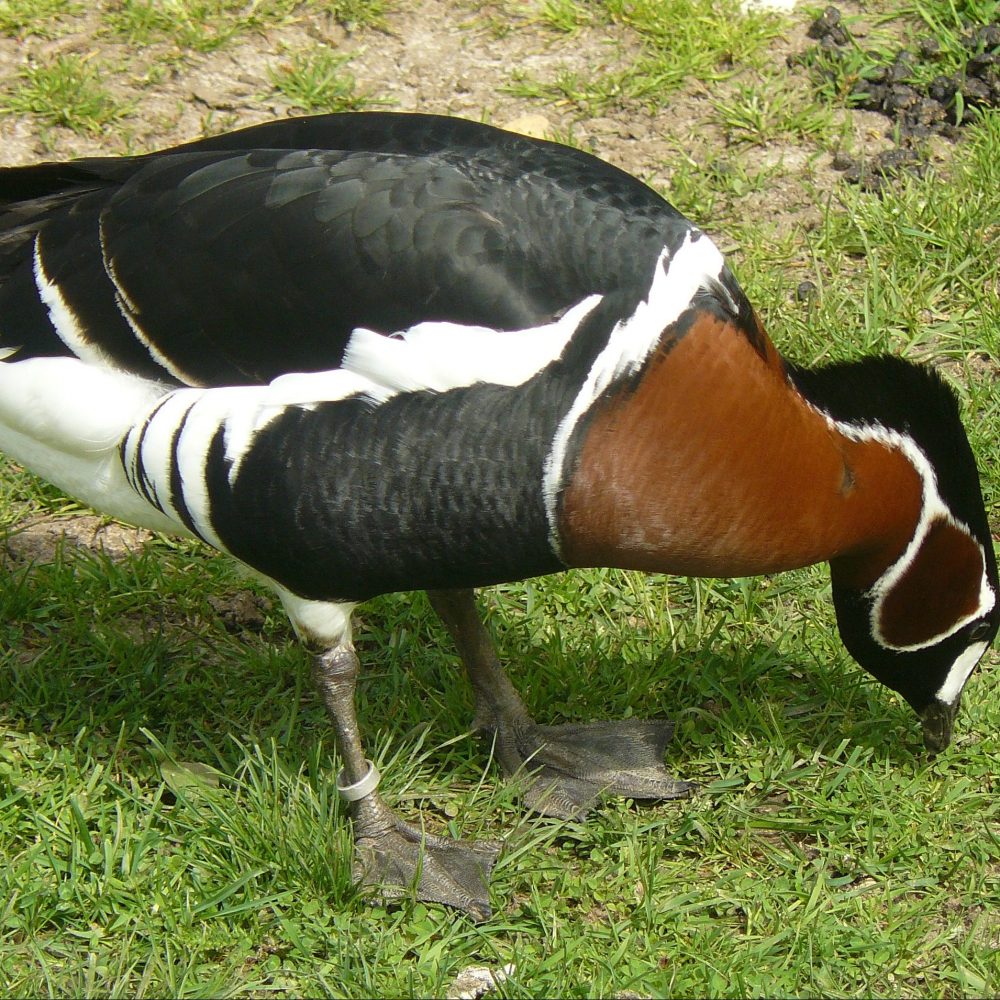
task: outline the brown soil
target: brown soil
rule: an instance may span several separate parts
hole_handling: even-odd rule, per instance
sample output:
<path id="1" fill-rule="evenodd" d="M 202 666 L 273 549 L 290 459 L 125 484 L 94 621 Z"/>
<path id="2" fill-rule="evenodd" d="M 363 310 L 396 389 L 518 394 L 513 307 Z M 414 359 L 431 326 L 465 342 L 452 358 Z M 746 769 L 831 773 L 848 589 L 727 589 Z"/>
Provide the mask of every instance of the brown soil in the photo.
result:
<path id="1" fill-rule="evenodd" d="M 22 67 L 63 53 L 95 60 L 105 67 L 104 84 L 132 109 L 125 119 L 100 135 L 80 135 L 62 127 L 43 126 L 28 116 L 0 115 L 0 164 L 150 150 L 212 132 L 241 127 L 296 112 L 276 94 L 269 76 L 295 53 L 323 46 L 352 56 L 349 66 L 359 89 L 393 109 L 447 113 L 557 136 L 566 136 L 658 187 L 666 187 L 681 159 L 707 166 L 741 159 L 753 174 L 766 167 L 777 168 L 765 192 L 749 195 L 740 209 L 748 215 L 773 219 L 780 230 L 816 224 L 824 194 L 841 182 L 828 154 L 817 157 L 815 146 L 773 141 L 765 146 L 730 147 L 713 117 L 710 99 L 721 100 L 749 76 L 737 66 L 730 80 L 710 86 L 693 79 L 659 111 L 632 104 L 589 115 L 569 103 L 544 104 L 508 94 L 514 71 L 544 82 L 566 69 L 588 76 L 627 67 L 640 47 L 629 29 L 604 26 L 585 27 L 572 34 L 562 34 L 524 16 L 510 32 L 511 8 L 523 12 L 531 5 L 474 5 L 467 0 L 398 0 L 381 29 L 349 30 L 326 15 L 304 11 L 290 24 L 240 36 L 212 54 L 189 53 L 181 60 L 174 45 L 165 42 L 137 48 L 104 33 L 96 10 L 110 5 L 96 2 L 74 20 L 72 30 L 52 38 L 0 38 L 0 89 L 14 80 Z M 885 120 L 874 113 L 843 115 L 847 145 L 870 154 L 888 147 Z M 786 57 L 814 43 L 807 39 L 804 16 L 771 47 L 774 69 L 784 68 Z M 789 85 L 807 92 L 805 71 L 798 70 Z M 712 232 L 712 219 L 696 220 Z"/>
<path id="2" fill-rule="evenodd" d="M 99 551 L 114 559 L 123 558 L 141 549 L 152 536 L 150 532 L 90 514 L 77 514 L 56 517 L 36 515 L 21 522 L 5 536 L 0 537 L 0 568 L 36 563 L 48 563 L 55 560 L 59 552 L 80 548 Z"/>

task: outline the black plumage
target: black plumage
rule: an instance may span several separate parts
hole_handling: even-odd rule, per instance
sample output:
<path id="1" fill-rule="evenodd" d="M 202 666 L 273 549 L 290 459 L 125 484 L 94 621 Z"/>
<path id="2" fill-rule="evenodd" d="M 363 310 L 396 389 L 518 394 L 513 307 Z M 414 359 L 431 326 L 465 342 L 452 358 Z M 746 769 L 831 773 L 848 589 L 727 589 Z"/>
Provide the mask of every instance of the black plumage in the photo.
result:
<path id="1" fill-rule="evenodd" d="M 459 120 L 416 115 L 364 114 L 330 116 L 260 126 L 138 158 L 81 160 L 70 169 L 48 165 L 0 170 L 0 206 L 21 225 L 0 256 L 0 345 L 20 346 L 26 353 L 54 353 L 59 347 L 47 319 L 40 324 L 31 261 L 36 233 L 47 276 L 57 283 L 91 339 L 122 367 L 168 380 L 210 385 L 264 383 L 284 372 L 335 368 L 352 331 L 359 326 L 390 333 L 432 319 L 512 330 L 542 323 L 590 293 L 613 293 L 634 300 L 648 288 L 650 267 L 663 246 L 676 248 L 692 225 L 650 189 L 625 173 L 582 152 Z M 169 371 L 135 340 L 124 311 L 139 327 Z"/>

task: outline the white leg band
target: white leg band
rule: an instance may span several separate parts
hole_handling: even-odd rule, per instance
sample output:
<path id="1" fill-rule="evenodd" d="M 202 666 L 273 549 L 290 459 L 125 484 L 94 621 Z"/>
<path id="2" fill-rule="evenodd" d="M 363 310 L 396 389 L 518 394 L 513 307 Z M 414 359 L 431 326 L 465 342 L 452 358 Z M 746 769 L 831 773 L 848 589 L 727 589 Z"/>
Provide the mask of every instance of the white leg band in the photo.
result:
<path id="1" fill-rule="evenodd" d="M 354 784 L 348 785 L 343 784 L 344 771 L 339 772 L 337 779 L 337 789 L 341 797 L 349 802 L 357 801 L 366 797 L 376 789 L 380 781 L 380 774 L 373 761 L 367 760 L 368 770 L 364 777 Z"/>

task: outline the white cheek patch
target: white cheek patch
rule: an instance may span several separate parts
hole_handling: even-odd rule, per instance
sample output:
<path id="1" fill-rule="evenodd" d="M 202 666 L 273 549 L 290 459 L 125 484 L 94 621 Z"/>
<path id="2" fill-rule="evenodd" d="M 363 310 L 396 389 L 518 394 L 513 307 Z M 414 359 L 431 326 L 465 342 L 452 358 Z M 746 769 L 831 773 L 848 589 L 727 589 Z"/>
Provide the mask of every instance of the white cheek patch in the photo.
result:
<path id="1" fill-rule="evenodd" d="M 943 684 L 936 694 L 938 700 L 948 705 L 952 705 L 960 695 L 967 680 L 987 649 L 988 644 L 984 642 L 977 642 L 968 646 L 955 660 Z"/>

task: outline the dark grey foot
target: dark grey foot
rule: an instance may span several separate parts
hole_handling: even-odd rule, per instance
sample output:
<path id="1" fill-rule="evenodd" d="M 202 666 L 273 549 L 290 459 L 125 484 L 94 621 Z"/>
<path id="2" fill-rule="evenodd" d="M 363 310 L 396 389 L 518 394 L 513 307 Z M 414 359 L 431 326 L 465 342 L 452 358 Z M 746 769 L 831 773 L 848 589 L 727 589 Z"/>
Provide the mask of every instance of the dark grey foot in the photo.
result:
<path id="1" fill-rule="evenodd" d="M 355 848 L 354 877 L 357 884 L 376 886 L 385 899 L 399 898 L 413 892 L 418 899 L 445 904 L 467 912 L 478 922 L 491 916 L 488 886 L 489 876 L 503 845 L 496 841 L 465 842 L 434 836 L 405 823 L 374 794 L 353 805 Z"/>
<path id="2" fill-rule="evenodd" d="M 485 727 L 482 732 L 487 740 L 495 738 L 495 752 L 506 774 L 525 779 L 524 798 L 529 807 L 543 814 L 565 819 L 579 818 L 589 811 L 602 793 L 647 800 L 680 798 L 690 793 L 695 784 L 674 779 L 663 766 L 662 757 L 673 730 L 671 722 L 648 720 L 623 720 L 554 726 L 538 725 L 529 721 Z"/>

